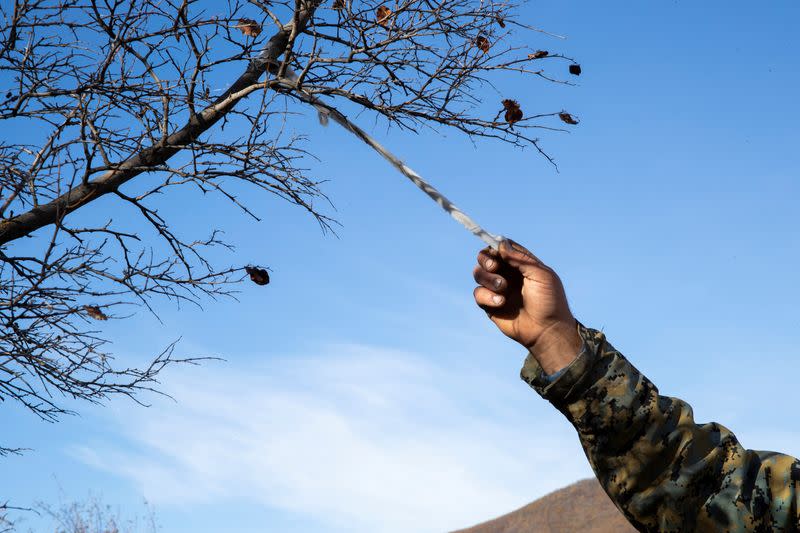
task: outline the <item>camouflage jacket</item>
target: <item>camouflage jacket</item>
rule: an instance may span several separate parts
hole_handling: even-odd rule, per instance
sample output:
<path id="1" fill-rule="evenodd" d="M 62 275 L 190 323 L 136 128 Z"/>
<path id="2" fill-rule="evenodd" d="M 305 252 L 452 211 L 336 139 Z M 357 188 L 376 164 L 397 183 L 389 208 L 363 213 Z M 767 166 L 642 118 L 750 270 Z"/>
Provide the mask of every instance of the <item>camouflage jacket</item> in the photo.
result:
<path id="1" fill-rule="evenodd" d="M 788 532 L 800 531 L 800 463 L 797 459 L 774 452 L 746 450 L 728 429 L 716 423 L 695 424 L 690 406 L 682 400 L 659 395 L 657 388 L 620 353 L 609 344 L 602 333 L 579 324 L 578 328 L 585 345 L 580 354 L 554 381 L 549 381 L 534 358 L 529 353 L 521 372 L 522 378 L 564 414 L 577 430 L 584 450 L 598 479 L 615 504 L 638 530 L 649 532 Z"/>

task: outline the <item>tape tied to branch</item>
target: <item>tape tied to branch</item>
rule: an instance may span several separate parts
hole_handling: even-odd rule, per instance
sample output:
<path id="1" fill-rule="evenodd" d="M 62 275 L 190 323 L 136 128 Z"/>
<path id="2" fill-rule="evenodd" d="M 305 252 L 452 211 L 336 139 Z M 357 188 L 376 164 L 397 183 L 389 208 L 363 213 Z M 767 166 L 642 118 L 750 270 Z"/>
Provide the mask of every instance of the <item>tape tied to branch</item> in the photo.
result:
<path id="1" fill-rule="evenodd" d="M 335 108 L 324 103 L 313 95 L 303 90 L 297 83 L 299 77 L 288 67 L 285 71 L 285 77 L 281 82 L 286 89 L 294 91 L 303 101 L 313 106 L 318 112 L 319 120 L 322 125 L 327 125 L 329 118 L 357 137 L 377 152 L 402 174 L 406 177 L 435 202 L 456 221 L 492 248 L 498 249 L 503 237 L 486 231 L 469 216 L 450 201 L 444 195 L 401 160 Z M 271 68 L 270 72 L 275 73 Z"/>

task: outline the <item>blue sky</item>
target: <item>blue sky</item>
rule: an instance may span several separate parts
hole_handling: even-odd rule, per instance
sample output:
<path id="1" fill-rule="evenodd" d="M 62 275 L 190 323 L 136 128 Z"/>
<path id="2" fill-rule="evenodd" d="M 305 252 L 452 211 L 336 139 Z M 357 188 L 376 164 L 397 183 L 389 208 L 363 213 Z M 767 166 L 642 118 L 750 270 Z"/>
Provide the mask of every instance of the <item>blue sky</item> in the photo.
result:
<path id="1" fill-rule="evenodd" d="M 310 112 L 295 124 L 311 132 L 310 143 L 319 160 L 308 164 L 331 181 L 323 186 L 337 208 L 326 211 L 342 224 L 337 237 L 326 235 L 301 210 L 271 198 L 256 199 L 265 221 L 257 224 L 212 206 L 237 247 L 239 263 L 265 263 L 273 269 L 270 286 L 243 285 L 238 301 L 209 302 L 204 309 L 164 307 L 162 324 L 145 314 L 107 326 L 121 360 L 143 361 L 179 336 L 181 355 L 221 355 L 226 361 L 167 371 L 162 386 L 177 402 L 153 397 L 149 410 L 120 400 L 47 425 L 8 403 L 0 411 L 3 443 L 34 448 L 24 455 L 1 460 L 0 495 L 18 504 L 80 500 L 93 493 L 128 515 L 141 512 L 143 499 L 152 505 L 165 532 L 447 531 L 510 511 L 554 489 L 591 474 L 571 426 L 517 377 L 525 351 L 499 334 L 472 301 L 471 272 L 480 243 L 369 150 L 333 125 L 323 131 Z M 797 407 L 800 236 L 797 105 L 800 6 L 795 2 L 563 2 L 533 1 L 522 8 L 521 19 L 568 38 L 563 42 L 542 36 L 534 47 L 561 51 L 580 60 L 584 72 L 575 88 L 511 80 L 486 99 L 518 98 L 525 110 L 568 109 L 582 120 L 569 134 L 542 134 L 543 145 L 558 161 L 559 173 L 537 154 L 485 141 L 473 145 L 460 135 L 412 134 L 375 128 L 376 135 L 490 231 L 510 236 L 529 247 L 562 275 L 576 317 L 599 329 L 667 394 L 690 401 L 698 421 L 716 421 L 732 429 L 746 447 L 800 455 Z M 169 217 L 184 228 L 206 227 L 209 210 L 185 200 Z"/>

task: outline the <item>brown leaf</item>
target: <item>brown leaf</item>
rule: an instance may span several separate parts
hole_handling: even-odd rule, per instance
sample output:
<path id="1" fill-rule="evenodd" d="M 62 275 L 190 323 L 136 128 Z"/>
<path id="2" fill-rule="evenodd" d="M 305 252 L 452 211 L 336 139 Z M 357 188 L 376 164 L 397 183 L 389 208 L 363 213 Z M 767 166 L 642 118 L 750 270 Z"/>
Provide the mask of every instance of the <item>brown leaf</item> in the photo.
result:
<path id="1" fill-rule="evenodd" d="M 488 39 L 484 36 L 478 36 L 475 40 L 475 45 L 486 54 L 489 50 L 491 45 Z"/>
<path id="2" fill-rule="evenodd" d="M 514 100 L 509 99 L 505 99 L 501 102 L 505 110 L 505 119 L 508 124 L 513 126 L 513 124 L 520 121 L 523 117 L 523 113 L 518 102 Z"/>
<path id="3" fill-rule="evenodd" d="M 501 28 L 505 28 L 506 26 L 505 21 L 504 23 L 504 18 L 498 16 L 496 20 L 497 20 L 497 22 Z"/>
<path id="4" fill-rule="evenodd" d="M 379 24 L 383 24 L 387 22 L 391 18 L 392 14 L 392 10 L 388 7 L 381 5 L 376 10 L 376 22 Z"/>
<path id="5" fill-rule="evenodd" d="M 544 50 L 540 50 L 528 55 L 528 59 L 538 59 L 546 57 L 549 55 L 549 52 Z"/>
<path id="6" fill-rule="evenodd" d="M 334 0 L 332 8 L 335 10 L 344 10 L 346 7 L 346 1 L 344 0 Z"/>
<path id="7" fill-rule="evenodd" d="M 251 281 L 258 285 L 264 285 L 268 284 L 270 280 L 268 272 L 264 269 L 256 267 L 245 266 L 245 270 L 251 279 Z"/>
<path id="8" fill-rule="evenodd" d="M 571 125 L 575 125 L 579 123 L 579 121 L 570 114 L 566 112 L 563 112 L 559 113 L 559 118 L 564 122 Z"/>
<path id="9" fill-rule="evenodd" d="M 251 37 L 256 37 L 260 34 L 262 29 L 260 25 L 254 20 L 246 18 L 242 18 L 239 22 L 235 27 L 241 30 L 244 35 Z"/>
<path id="10" fill-rule="evenodd" d="M 569 67 L 569 73 L 578 76 L 582 73 L 581 66 L 578 64 L 571 64 Z"/>
<path id="11" fill-rule="evenodd" d="M 96 320 L 104 321 L 108 319 L 107 315 L 103 313 L 99 306 L 89 305 L 84 305 L 83 308 L 90 317 Z"/>

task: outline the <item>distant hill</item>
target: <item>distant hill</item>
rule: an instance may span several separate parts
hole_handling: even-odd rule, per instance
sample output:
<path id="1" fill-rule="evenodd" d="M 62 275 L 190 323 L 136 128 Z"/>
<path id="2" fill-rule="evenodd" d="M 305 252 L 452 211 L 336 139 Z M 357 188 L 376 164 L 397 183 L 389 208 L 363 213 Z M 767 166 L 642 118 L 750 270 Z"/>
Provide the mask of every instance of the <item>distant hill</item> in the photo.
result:
<path id="1" fill-rule="evenodd" d="M 574 532 L 597 533 L 636 533 L 636 529 L 631 526 L 605 493 L 596 479 L 585 479 L 549 494 L 515 511 L 475 526 L 452 533 L 553 533 Z"/>

